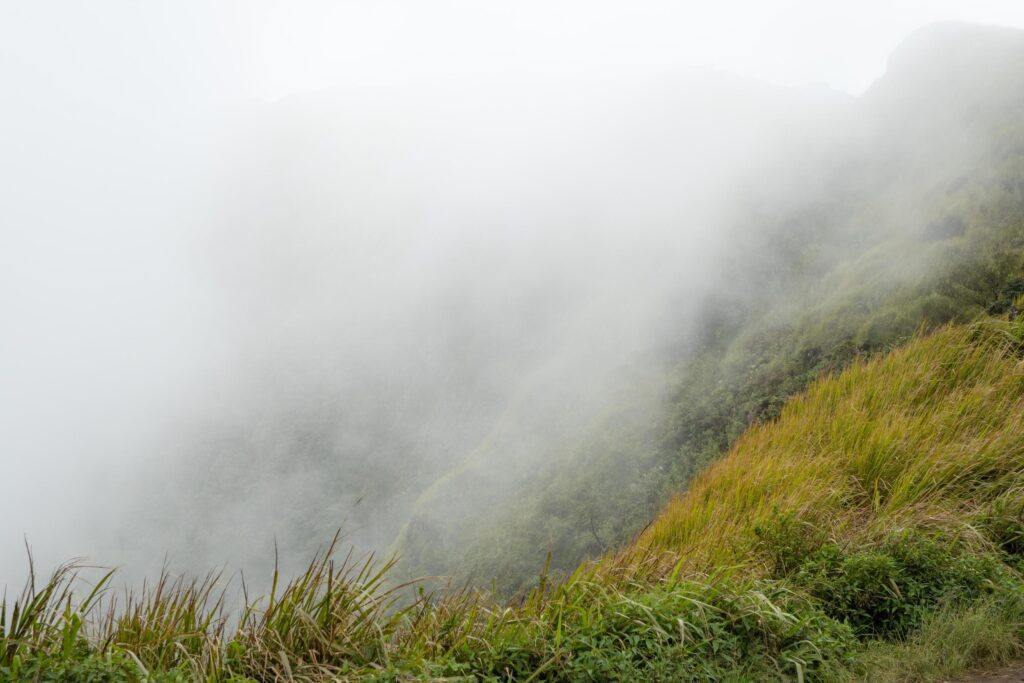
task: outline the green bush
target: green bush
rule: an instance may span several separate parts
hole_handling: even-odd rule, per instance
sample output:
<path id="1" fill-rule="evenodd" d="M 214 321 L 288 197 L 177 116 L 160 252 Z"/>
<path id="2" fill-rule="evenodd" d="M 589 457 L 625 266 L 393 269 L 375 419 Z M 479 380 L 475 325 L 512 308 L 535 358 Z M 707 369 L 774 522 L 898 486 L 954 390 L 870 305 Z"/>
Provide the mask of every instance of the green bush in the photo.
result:
<path id="1" fill-rule="evenodd" d="M 708 584 L 686 581 L 633 592 L 604 594 L 593 603 L 576 603 L 573 607 L 541 619 L 518 624 L 509 632 L 490 639 L 485 648 L 477 644 L 449 654 L 449 658 L 431 663 L 423 673 L 432 678 L 463 676 L 482 681 L 533 680 L 574 682 L 620 680 L 687 681 L 822 679 L 825 670 L 848 663 L 857 645 L 852 629 L 825 614 L 816 602 L 791 591 L 780 582 L 760 581 L 739 584 L 723 581 Z"/>
<path id="2" fill-rule="evenodd" d="M 915 532 L 904 532 L 891 538 L 876 548 L 849 550 L 830 543 L 812 555 L 795 575 L 795 580 L 822 601 L 825 611 L 836 619 L 849 623 L 860 636 L 903 638 L 919 625 L 927 612 L 946 602 L 965 603 L 977 599 L 997 585 L 1015 580 L 997 558 L 984 554 L 958 552 L 956 546 Z"/>

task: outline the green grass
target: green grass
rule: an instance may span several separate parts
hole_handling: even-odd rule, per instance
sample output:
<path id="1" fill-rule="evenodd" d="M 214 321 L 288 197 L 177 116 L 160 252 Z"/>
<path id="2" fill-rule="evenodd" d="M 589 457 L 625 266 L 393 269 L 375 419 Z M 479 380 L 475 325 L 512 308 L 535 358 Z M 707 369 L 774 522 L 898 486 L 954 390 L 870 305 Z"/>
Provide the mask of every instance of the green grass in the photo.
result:
<path id="1" fill-rule="evenodd" d="M 0 679 L 18 681 L 431 681 L 939 680 L 974 666 L 1006 663 L 1024 653 L 1024 585 L 1020 573 L 1024 541 L 1024 323 L 1002 319 L 943 329 L 882 357 L 859 362 L 841 374 L 821 379 L 783 409 L 778 420 L 752 428 L 631 546 L 601 561 L 582 565 L 563 581 L 543 576 L 534 590 L 506 603 L 474 589 L 427 591 L 427 584 L 395 585 L 388 582 L 393 563 L 337 554 L 337 540 L 289 582 L 274 574 L 267 597 L 242 596 L 239 610 L 231 615 L 224 579 L 215 573 L 194 581 L 163 576 L 134 593 L 115 593 L 109 572 L 88 583 L 75 565 L 62 566 L 47 580 L 2 603 L 0 623 Z"/>
<path id="2" fill-rule="evenodd" d="M 1020 661 L 1024 656 L 1024 608 L 1018 596 L 1005 595 L 1003 600 L 987 599 L 966 607 L 944 607 L 927 615 L 919 630 L 905 641 L 895 643 L 880 641 L 869 644 L 859 656 L 861 671 L 845 673 L 849 680 L 866 680 L 888 683 L 946 680 L 982 663 L 986 666 L 1001 666 Z"/>
<path id="3" fill-rule="evenodd" d="M 829 538 L 840 543 L 871 542 L 894 527 L 921 526 L 932 528 L 963 525 L 964 535 L 979 536 L 966 522 L 979 521 L 994 509 L 1020 508 L 1024 467 L 1024 420 L 1024 367 L 1020 360 L 1021 322 L 987 322 L 944 329 L 881 357 L 857 363 L 840 375 L 822 379 L 786 405 L 777 421 L 755 425 L 742 436 L 728 454 L 697 477 L 687 492 L 674 499 L 628 554 L 662 549 L 685 556 L 694 567 L 731 566 L 755 551 L 755 528 L 781 513 L 795 515 L 827 530 Z"/>
<path id="4" fill-rule="evenodd" d="M 122 641 L 121 617 L 111 610 L 81 630 L 76 627 L 88 617 L 73 606 L 40 614 L 37 624 L 50 638 L 19 641 L 14 634 L 3 636 L 8 647 L 0 671 L 10 680 L 207 680 L 218 681 L 335 680 L 631 680 L 642 677 L 658 680 L 743 680 L 752 677 L 782 679 L 846 661 L 856 642 L 849 627 L 825 615 L 811 599 L 773 581 L 669 578 L 650 585 L 598 580 L 593 572 L 581 572 L 568 582 L 534 592 L 514 606 L 495 605 L 478 593 L 452 593 L 435 602 L 424 598 L 388 611 L 389 591 L 373 592 L 373 577 L 359 577 L 363 566 L 343 579 L 321 559 L 272 601 L 250 604 L 238 630 L 228 634 L 219 607 L 206 608 L 194 593 L 151 592 L 129 618 L 131 638 Z M 215 625 L 204 633 L 183 626 L 180 632 L 166 628 L 184 612 Z M 48 584 L 61 591 L 70 584 L 61 574 Z"/>

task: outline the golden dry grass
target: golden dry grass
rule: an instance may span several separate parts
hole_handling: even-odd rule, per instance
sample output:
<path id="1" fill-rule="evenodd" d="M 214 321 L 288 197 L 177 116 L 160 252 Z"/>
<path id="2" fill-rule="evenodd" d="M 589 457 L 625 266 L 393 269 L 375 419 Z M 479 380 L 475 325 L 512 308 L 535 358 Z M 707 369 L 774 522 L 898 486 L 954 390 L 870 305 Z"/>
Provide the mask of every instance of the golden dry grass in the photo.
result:
<path id="1" fill-rule="evenodd" d="M 777 513 L 794 514 L 830 531 L 835 541 L 854 542 L 903 525 L 928 526 L 959 524 L 968 532 L 971 516 L 1001 496 L 1020 496 L 1024 475 L 1024 363 L 1021 358 L 1023 323 L 991 320 L 968 326 L 943 328 L 883 357 L 860 361 L 838 376 L 822 378 L 785 407 L 777 421 L 751 427 L 722 459 L 698 476 L 687 491 L 676 496 L 643 535 L 616 559 L 628 567 L 661 552 L 680 559 L 694 571 L 750 563 L 754 526 Z"/>

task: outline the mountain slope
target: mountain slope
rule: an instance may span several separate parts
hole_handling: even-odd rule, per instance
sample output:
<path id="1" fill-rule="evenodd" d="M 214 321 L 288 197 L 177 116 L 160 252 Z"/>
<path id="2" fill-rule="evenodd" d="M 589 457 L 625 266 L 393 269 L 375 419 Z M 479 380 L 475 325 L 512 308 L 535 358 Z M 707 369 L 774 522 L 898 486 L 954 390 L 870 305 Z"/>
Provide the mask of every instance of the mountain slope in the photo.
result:
<path id="1" fill-rule="evenodd" d="M 919 328 L 966 320 L 1006 305 L 1024 279 L 1024 123 L 1024 39 L 1020 31 L 940 24 L 915 33 L 894 55 L 888 74 L 833 122 L 838 143 L 804 157 L 775 158 L 756 170 L 739 195 L 730 253 L 698 320 L 699 338 L 679 342 L 666 361 L 649 361 L 639 383 L 628 376 L 611 390 L 618 399 L 568 444 L 557 444 L 514 498 L 470 520 L 469 526 L 444 528 L 428 521 L 444 516 L 447 503 L 473 484 L 457 475 L 447 483 L 449 494 L 421 503 L 399 548 L 414 574 L 455 572 L 487 581 L 497 575 L 501 589 L 511 592 L 529 583 L 541 567 L 537 558 L 549 550 L 553 567 L 569 571 L 581 559 L 620 545 L 645 526 L 668 497 L 728 447 L 748 425 L 776 416 L 781 405 L 820 374 L 839 370 L 861 355 L 881 352 L 909 338 Z"/>
<path id="2" fill-rule="evenodd" d="M 168 552 L 177 566 L 195 571 L 212 564 L 263 568 L 275 538 L 283 559 L 306 556 L 339 527 L 358 548 L 384 551 L 404 527 L 406 538 L 447 555 L 463 550 L 462 523 L 515 498 L 550 457 L 564 453 L 597 418 L 621 402 L 614 385 L 662 370 L 640 355 L 676 328 L 688 328 L 708 270 L 722 182 L 780 128 L 822 117 L 848 99 L 821 89 L 782 90 L 727 74 L 693 71 L 648 78 L 568 79 L 507 84 L 500 78 L 433 86 L 345 87 L 258 107 L 240 113 L 224 222 L 211 231 L 210 272 L 232 350 L 223 387 L 195 411 L 202 419 L 181 425 L 158 470 L 138 473 L 157 493 L 135 502 L 110 549 L 153 558 Z"/>
<path id="3" fill-rule="evenodd" d="M 704 569 L 735 564 L 757 554 L 757 527 L 774 518 L 792 516 L 811 521 L 835 541 L 868 544 L 896 528 L 915 527 L 964 533 L 974 542 L 994 509 L 1024 510 L 1024 432 L 1018 428 L 1024 418 L 1024 322 L 984 322 L 938 331 L 882 357 L 857 363 L 840 375 L 815 382 L 806 393 L 787 403 L 776 422 L 756 425 L 743 434 L 726 456 L 696 477 L 687 492 L 675 498 L 627 553 L 667 549 Z"/>

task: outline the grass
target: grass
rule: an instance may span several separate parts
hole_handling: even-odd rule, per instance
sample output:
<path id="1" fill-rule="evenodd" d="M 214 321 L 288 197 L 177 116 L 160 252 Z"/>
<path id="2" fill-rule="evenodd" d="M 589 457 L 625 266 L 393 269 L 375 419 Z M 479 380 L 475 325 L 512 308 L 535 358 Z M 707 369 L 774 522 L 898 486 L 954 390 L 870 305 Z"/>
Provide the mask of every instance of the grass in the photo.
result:
<path id="1" fill-rule="evenodd" d="M 824 615 L 811 600 L 776 582 L 669 578 L 654 585 L 600 582 L 592 571 L 582 571 L 565 583 L 540 589 L 513 605 L 495 605 L 479 593 L 455 592 L 435 602 L 424 596 L 398 609 L 387 609 L 390 591 L 376 592 L 358 576 L 367 565 L 355 565 L 345 579 L 321 559 L 272 600 L 248 606 L 237 630 L 228 635 L 218 601 L 211 608 L 196 591 L 179 596 L 153 587 L 128 616 L 119 615 L 112 606 L 82 631 L 77 626 L 87 621 L 81 609 L 68 602 L 58 611 L 49 588 L 66 589 L 70 576 L 60 573 L 30 602 L 47 606 L 28 618 L 49 637 L 21 641 L 14 632 L 2 634 L 7 647 L 0 669 L 8 680 L 212 681 L 371 680 L 631 680 L 641 676 L 657 680 L 783 679 L 843 658 L 856 644 L 850 628 Z M 184 626 L 198 621 L 213 625 L 206 633 Z"/>
<path id="2" fill-rule="evenodd" d="M 862 679 L 886 683 L 944 680 L 957 675 L 982 662 L 987 666 L 1004 666 L 1024 658 L 1024 639 L 1022 633 L 1024 614 L 1020 601 L 1012 599 L 1008 601 L 989 599 L 965 608 L 944 607 L 928 615 L 920 629 L 905 641 L 896 643 L 876 642 L 868 646 L 860 656 L 863 668 L 859 675 L 851 672 L 846 675 L 852 680 Z"/>
<path id="3" fill-rule="evenodd" d="M 69 564 L 0 606 L 0 679 L 19 681 L 376 681 L 837 680 L 937 680 L 976 665 L 1005 663 L 1024 654 L 1024 587 L 1019 570 L 1024 550 L 1024 324 L 1003 319 L 941 329 L 883 357 L 860 362 L 838 376 L 823 378 L 784 408 L 778 420 L 752 428 L 721 461 L 697 478 L 631 546 L 556 582 L 543 577 L 535 590 L 504 603 L 476 590 L 390 584 L 391 563 L 337 554 L 337 538 L 300 575 L 285 582 L 275 573 L 268 596 L 251 598 L 241 585 L 240 609 L 229 612 L 228 583 L 216 573 L 195 581 L 163 575 L 133 594 L 113 591 L 109 572 L 88 583 L 81 567 Z"/>
<path id="4" fill-rule="evenodd" d="M 622 554 L 620 562 L 658 551 L 684 556 L 695 569 L 736 565 L 756 551 L 756 528 L 779 514 L 794 515 L 826 530 L 830 540 L 843 543 L 875 541 L 890 528 L 905 526 L 955 527 L 968 536 L 978 535 L 967 522 L 980 520 L 995 508 L 1024 505 L 1024 431 L 1016 427 L 1024 422 L 1024 368 L 1020 355 L 1024 324 L 988 321 L 969 326 L 947 327 L 884 356 L 857 363 L 842 374 L 821 380 L 786 405 L 777 421 L 754 426 L 739 439 L 728 455 L 699 474 L 687 492 L 676 497 L 633 547 Z"/>

